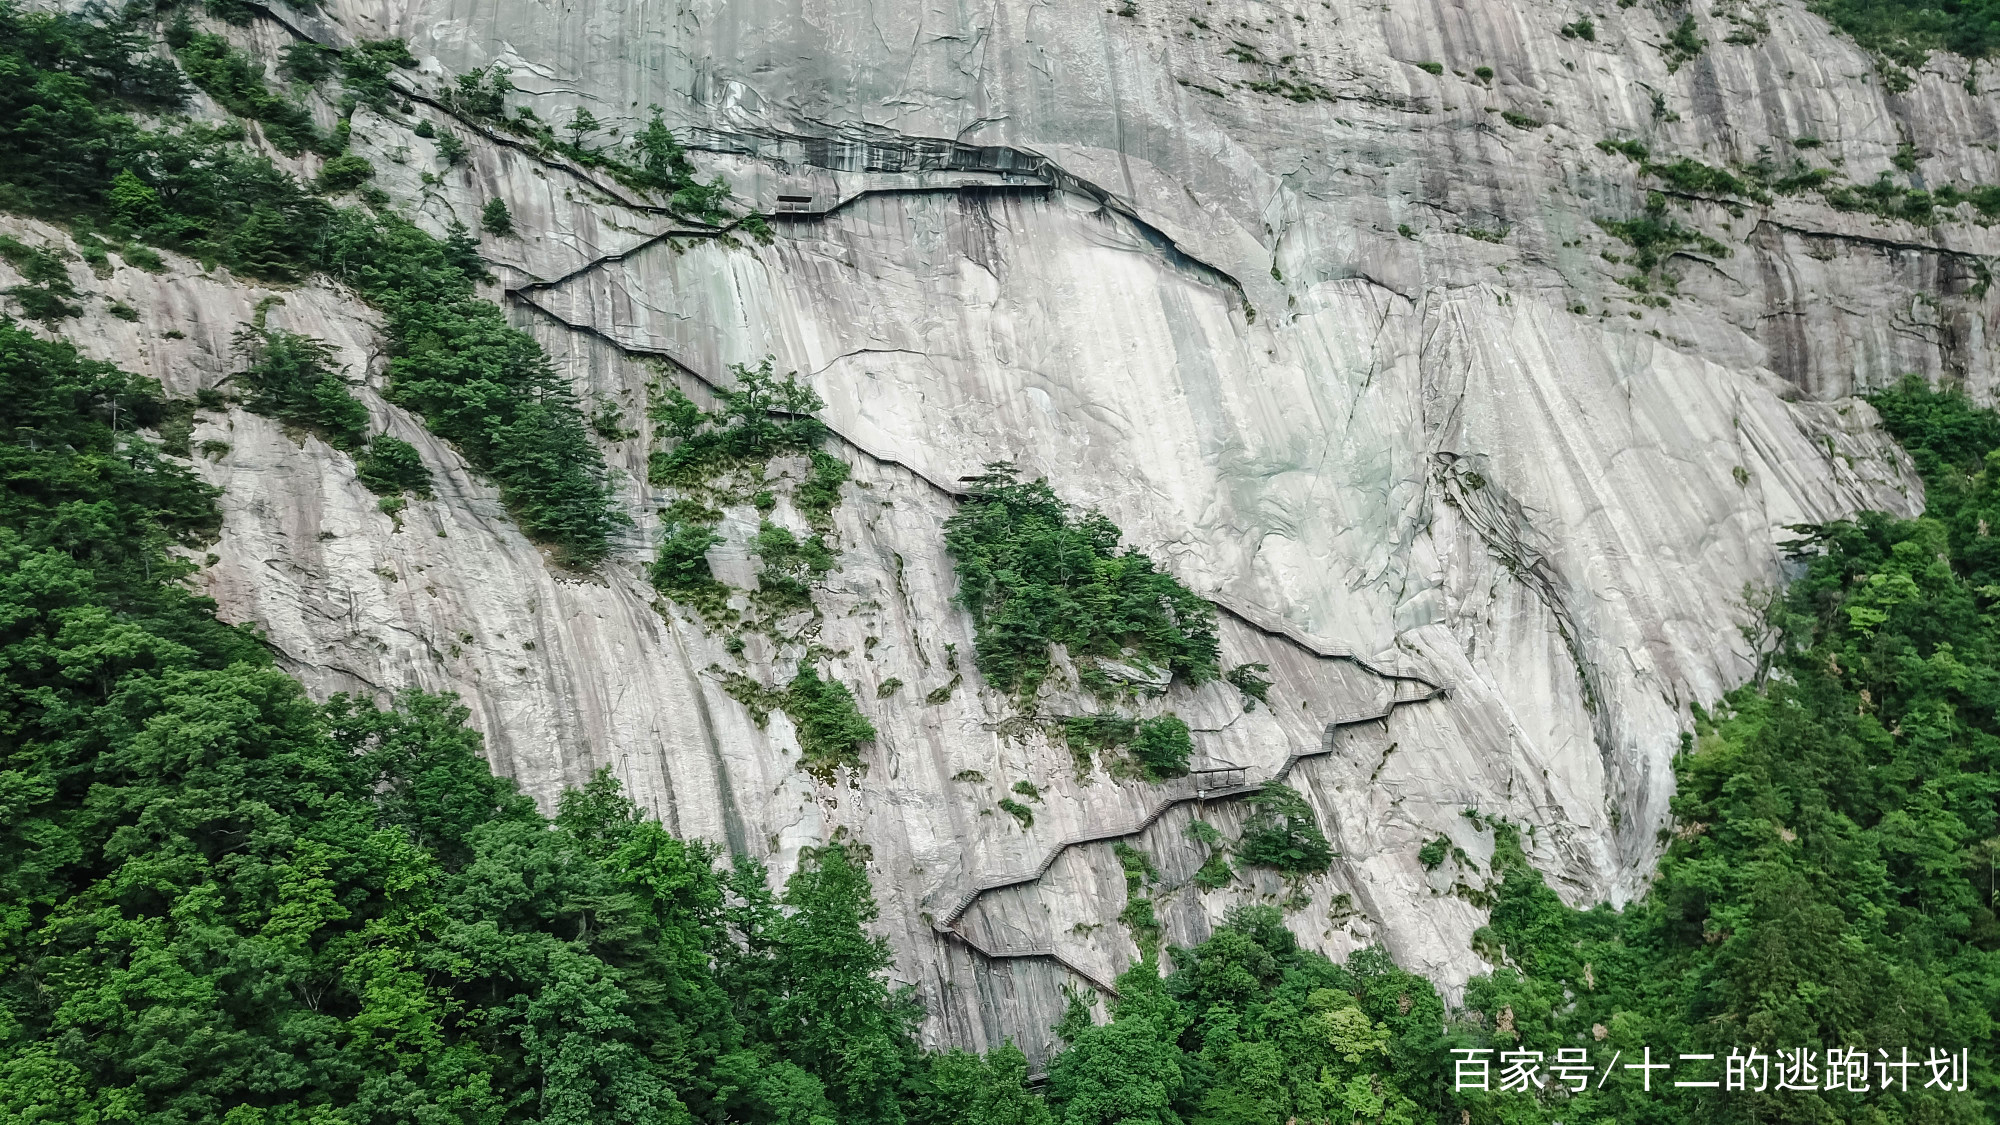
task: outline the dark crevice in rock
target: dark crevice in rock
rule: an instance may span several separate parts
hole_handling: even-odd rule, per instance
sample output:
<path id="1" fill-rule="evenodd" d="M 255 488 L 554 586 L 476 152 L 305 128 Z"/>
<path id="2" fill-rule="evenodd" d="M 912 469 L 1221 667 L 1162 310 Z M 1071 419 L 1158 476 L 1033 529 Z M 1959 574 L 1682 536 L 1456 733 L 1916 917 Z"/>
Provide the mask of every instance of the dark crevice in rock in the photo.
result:
<path id="1" fill-rule="evenodd" d="M 1802 237 L 1837 240 L 1889 250 L 1928 253 L 1974 262 L 1985 262 L 1985 256 L 1973 252 L 1937 245 L 1842 232 L 1811 229 L 1768 218 L 1759 218 L 1749 235 L 1753 238 L 1762 228 L 1768 227 Z"/>

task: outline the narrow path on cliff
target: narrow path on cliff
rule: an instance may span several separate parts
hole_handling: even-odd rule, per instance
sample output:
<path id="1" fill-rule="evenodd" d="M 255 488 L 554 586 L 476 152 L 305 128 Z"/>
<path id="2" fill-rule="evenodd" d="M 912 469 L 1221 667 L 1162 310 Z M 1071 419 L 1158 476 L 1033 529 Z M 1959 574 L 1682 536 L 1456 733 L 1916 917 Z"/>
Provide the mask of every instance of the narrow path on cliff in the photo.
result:
<path id="1" fill-rule="evenodd" d="M 930 918 L 932 929 L 945 939 L 957 942 L 991 960 L 1030 958 L 1050 960 L 1104 993 L 1116 995 L 1114 984 L 1051 945 L 995 946 L 966 933 L 957 923 L 987 893 L 1038 882 L 1063 855 L 1074 848 L 1131 838 L 1145 831 L 1166 814 L 1184 805 L 1247 796 L 1274 782 L 1284 782 L 1301 760 L 1333 754 L 1339 730 L 1361 724 L 1386 721 L 1397 708 L 1445 697 L 1450 686 L 1422 675 L 1384 668 L 1349 649 L 1330 647 L 1251 607 L 1219 594 L 1206 597 L 1220 612 L 1258 632 L 1295 647 L 1317 659 L 1348 661 L 1391 686 L 1389 699 L 1360 712 L 1339 716 L 1329 722 L 1319 743 L 1310 750 L 1295 750 L 1271 776 L 1252 782 L 1242 781 L 1242 770 L 1214 771 L 1239 775 L 1228 783 L 1206 788 L 1215 779 L 1199 773 L 1168 789 L 1139 820 L 1102 825 L 1062 839 L 1048 847 L 1032 870 L 974 878 L 945 911 Z M 574 322 L 559 316 L 531 296 L 546 285 L 530 284 L 504 290 L 510 300 L 570 331 L 596 338 L 628 358 L 662 361 L 712 389 L 728 385 L 664 349 L 642 348 L 624 342 L 592 324 Z M 882 467 L 896 469 L 956 502 L 969 494 L 898 459 L 876 452 L 829 425 L 829 434 L 856 454 Z"/>
<path id="2" fill-rule="evenodd" d="M 1171 266 L 1234 293 L 1250 317 L 1255 313 L 1236 277 L 1194 256 L 1114 194 L 1066 170 L 1044 155 L 1006 146 L 977 146 L 939 137 L 822 137 L 768 130 L 705 130 L 710 142 L 695 147 L 774 160 L 764 149 L 775 145 L 806 165 L 836 171 L 887 174 L 954 173 L 1031 179 L 1028 184 L 998 180 L 867 187 L 839 197 L 822 208 L 785 210 L 761 216 L 779 222 L 824 221 L 868 197 L 1009 190 L 1062 191 L 1080 195 L 1129 223 Z M 1288 777 L 1301 760 L 1333 754 L 1340 730 L 1362 724 L 1387 721 L 1397 708 L 1446 697 L 1451 685 L 1417 674 L 1384 668 L 1356 652 L 1311 638 L 1259 609 L 1218 594 L 1207 596 L 1217 610 L 1255 631 L 1295 647 L 1317 659 L 1348 661 L 1391 686 L 1388 699 L 1331 720 L 1314 748 L 1293 751 L 1269 777 L 1247 782 L 1241 769 L 1211 771 L 1171 784 L 1139 820 L 1099 826 L 1054 842 L 1031 870 L 974 878 L 945 911 L 929 920 L 939 938 L 959 943 L 990 960 L 1046 958 L 1100 991 L 1116 995 L 1115 985 L 1051 945 L 993 946 L 962 931 L 957 924 L 987 893 L 1038 883 L 1061 857 L 1072 849 L 1135 837 L 1182 805 L 1247 796 Z M 632 345 L 591 324 L 570 321 L 534 298 L 613 264 L 620 263 L 672 239 L 730 238 L 750 214 L 725 225 L 676 225 L 651 234 L 624 249 L 593 257 L 558 277 L 503 287 L 505 299 L 570 331 L 597 339 L 629 358 L 663 362 L 711 389 L 728 385 L 665 350 Z M 448 116 L 483 139 L 571 177 L 619 207 L 687 223 L 674 209 L 636 200 L 585 170 L 463 113 L 448 102 L 397 80 L 390 83 L 399 95 Z M 322 19 L 253 0 L 253 7 L 297 39 L 338 48 L 340 35 Z M 829 427 L 831 437 L 879 466 L 899 470 L 957 502 L 969 494 Z"/>

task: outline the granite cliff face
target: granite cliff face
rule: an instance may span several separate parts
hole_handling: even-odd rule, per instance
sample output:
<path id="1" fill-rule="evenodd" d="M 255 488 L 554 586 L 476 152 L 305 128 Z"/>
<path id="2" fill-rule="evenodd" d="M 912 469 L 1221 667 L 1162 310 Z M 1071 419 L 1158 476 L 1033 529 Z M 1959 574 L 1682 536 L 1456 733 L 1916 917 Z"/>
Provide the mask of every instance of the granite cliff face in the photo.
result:
<path id="1" fill-rule="evenodd" d="M 591 401 L 641 417 L 652 384 L 701 389 L 766 356 L 811 380 L 854 476 L 835 512 L 839 566 L 818 594 L 817 640 L 879 731 L 862 774 L 821 786 L 796 767 L 797 737 L 781 713 L 762 726 L 722 688 L 721 668 L 781 683 L 800 651 L 753 635 L 740 654 L 645 582 L 664 499 L 646 483 L 647 437 L 608 443 L 632 529 L 610 563 L 588 578 L 557 569 L 507 521 L 494 491 L 415 419 L 362 389 L 379 425 L 418 445 L 439 481 L 437 498 L 385 516 L 342 453 L 238 409 L 199 426 L 228 519 L 205 580 L 229 619 L 255 622 L 314 692 L 423 686 L 462 693 L 499 769 L 545 800 L 607 765 L 672 829 L 791 866 L 799 849 L 844 830 L 869 845 L 885 931 L 941 1042 L 1047 1051 L 1066 986 L 1104 987 L 1136 958 L 1116 838 L 1149 854 L 1159 873 L 1149 893 L 1170 942 L 1192 943 L 1234 903 L 1283 900 L 1302 940 L 1337 955 L 1375 941 L 1449 988 L 1487 967 L 1470 946 L 1490 836 L 1466 810 L 1532 827 L 1531 856 L 1570 901 L 1630 898 L 1650 873 L 1687 713 L 1750 675 L 1745 588 L 1780 582 L 1784 525 L 1922 506 L 1916 478 L 1856 394 L 1914 371 L 1994 400 L 1992 232 L 1964 220 L 1917 224 L 1834 208 L 1823 190 L 1752 198 L 1671 179 L 1595 142 L 1640 139 L 1657 166 L 1685 157 L 1714 168 L 1806 158 L 1853 183 L 2000 184 L 1994 98 L 1945 55 L 1896 93 L 1866 55 L 1796 3 L 1694 5 L 1708 47 L 1685 60 L 1661 49 L 1682 10 L 1608 8 L 1590 40 L 1558 33 L 1575 12 L 1509 0 L 1407 5 L 1146 0 L 1129 5 L 587 2 L 335 0 L 313 14 L 277 5 L 237 38 L 267 59 L 292 38 L 410 41 L 404 114 L 355 114 L 353 143 L 397 202 L 437 230 L 503 197 L 521 236 L 487 241 L 505 300 Z M 978 678 L 941 531 L 963 477 L 1006 459 L 1112 520 L 1220 612 L 1224 665 L 1267 663 L 1276 686 L 1254 711 L 1226 684 L 1174 689 L 1146 706 L 1189 721 L 1202 774 L 1162 785 L 1078 778 L 1069 751 Z M 446 111 L 439 97 L 455 77 L 497 63 L 543 120 L 567 121 L 577 105 L 628 134 L 655 103 L 744 206 L 773 214 L 771 239 L 717 238 L 605 179 Z M 177 260 L 163 276 L 122 268 L 88 286 L 139 311 L 136 323 L 92 315 L 78 342 L 185 395 L 228 376 L 228 336 L 268 291 Z M 1193 817 L 1234 833 L 1244 788 L 1279 775 L 1307 795 L 1340 856 L 1326 877 L 1198 889 Z M 272 323 L 329 340 L 355 377 L 381 384 L 378 327 L 368 308 L 332 286 L 286 290 Z M 1648 266 L 1606 225 L 1652 213 L 1693 232 Z M 729 510 L 716 574 L 750 586 L 755 509 Z M 470 163 L 444 172 L 419 120 L 468 143 Z M 1028 827 L 996 807 L 1018 780 L 1041 792 Z M 1468 856 L 1427 870 L 1417 848 L 1442 834 Z M 782 499 L 771 519 L 805 527 Z M 1057 694 L 1045 713 L 1087 709 Z"/>

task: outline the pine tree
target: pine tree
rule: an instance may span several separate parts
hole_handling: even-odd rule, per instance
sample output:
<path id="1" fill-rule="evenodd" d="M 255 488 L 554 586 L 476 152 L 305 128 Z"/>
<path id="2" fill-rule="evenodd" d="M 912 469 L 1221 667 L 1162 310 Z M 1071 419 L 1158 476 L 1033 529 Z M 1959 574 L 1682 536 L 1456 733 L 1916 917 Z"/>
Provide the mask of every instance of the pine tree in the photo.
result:
<path id="1" fill-rule="evenodd" d="M 514 233 L 512 218 L 504 199 L 495 196 L 484 205 L 481 215 L 481 226 L 487 233 L 497 236 L 507 236 Z"/>
<path id="2" fill-rule="evenodd" d="M 866 927 L 877 915 L 861 848 L 839 843 L 802 851 L 800 869 L 789 879 L 782 902 L 793 910 L 775 929 L 776 970 L 782 991 L 770 1012 L 768 1035 L 790 1061 L 821 1078 L 844 1123 L 900 1123 L 896 1094 L 912 1057 L 911 1034 L 920 1011 L 903 995 L 892 992 L 882 973 L 893 963 L 884 938 L 869 936 Z"/>
<path id="3" fill-rule="evenodd" d="M 579 106 L 575 110 L 567 129 L 570 134 L 572 147 L 581 149 L 584 138 L 601 127 L 600 123 L 587 108 Z"/>

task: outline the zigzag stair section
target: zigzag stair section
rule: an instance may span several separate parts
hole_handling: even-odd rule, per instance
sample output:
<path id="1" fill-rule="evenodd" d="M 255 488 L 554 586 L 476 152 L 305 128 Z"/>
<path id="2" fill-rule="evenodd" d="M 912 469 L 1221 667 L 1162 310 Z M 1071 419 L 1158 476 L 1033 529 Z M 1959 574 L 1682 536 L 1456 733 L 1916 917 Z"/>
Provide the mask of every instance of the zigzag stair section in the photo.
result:
<path id="1" fill-rule="evenodd" d="M 1342 727 L 1384 719 L 1398 707 L 1447 695 L 1451 685 L 1383 666 L 1349 648 L 1322 641 L 1250 604 L 1219 592 L 1207 596 L 1219 612 L 1319 659 L 1347 661 L 1394 685 L 1389 699 L 1369 711 L 1334 717 L 1317 748 L 1292 753 L 1273 775 L 1256 783 L 1241 783 L 1241 768 L 1199 772 L 1163 793 L 1140 819 L 1074 834 L 1050 846 L 1031 871 L 975 879 L 932 924 L 937 933 L 990 959 L 1047 958 L 1101 991 L 1116 994 L 1113 984 L 1048 943 L 998 947 L 961 931 L 956 924 L 986 893 L 1036 882 L 1070 849 L 1135 837 L 1171 811 L 1186 804 L 1248 795 L 1287 776 L 1301 759 L 1332 753 L 1335 733 Z M 924 138 L 862 148 L 911 149 L 919 167 L 998 173 L 1010 183 L 924 185 L 902 190 L 933 191 L 1051 188 L 1086 195 L 1140 225 L 1164 251 L 1186 260 L 1185 252 L 1139 217 L 1126 202 L 1068 173 L 1042 155 L 1015 150 L 981 149 Z M 588 323 L 575 323 L 534 299 L 536 294 L 556 291 L 585 274 L 634 256 L 673 238 L 711 238 L 729 234 L 735 223 L 716 228 L 669 227 L 621 250 L 598 256 L 555 279 L 530 279 L 503 289 L 507 300 L 572 332 L 594 338 L 630 358 L 662 361 L 711 388 L 727 384 L 666 351 L 635 345 Z M 552 159 L 457 112 L 453 106 L 398 84 L 398 91 L 450 115 L 491 142 L 526 152 L 530 157 L 581 180 L 631 210 L 671 215 L 670 210 L 637 202 L 569 163 Z M 299 39 L 329 43 L 339 37 L 330 28 L 279 4 L 261 0 L 254 6 Z M 899 469 L 953 500 L 963 500 L 967 492 L 834 431 L 832 438 L 879 465 Z M 773 218 L 821 219 L 867 195 L 898 193 L 897 188 L 866 188 L 823 208 Z M 843 149 L 840 140 L 774 135 L 766 139 L 787 147 Z M 1187 261 L 1241 294 L 1235 278 L 1195 258 Z M 834 166 L 843 163 L 816 152 L 806 162 Z M 897 171 L 865 158 L 859 165 L 873 171 Z M 730 149 L 712 141 L 703 147 Z"/>
<path id="2" fill-rule="evenodd" d="M 1294 751 L 1271 776 L 1254 783 L 1197 787 L 1202 775 L 1191 775 L 1190 784 L 1160 797 L 1138 821 L 1112 825 L 1068 837 L 1049 847 L 1032 871 L 974 879 L 931 924 L 935 932 L 991 960 L 1045 958 L 1105 993 L 1117 994 L 1112 984 L 1049 944 L 998 947 L 965 933 L 956 923 L 987 893 L 1038 881 L 1070 849 L 1134 837 L 1183 804 L 1249 795 L 1271 781 L 1283 781 L 1302 759 L 1332 754 L 1337 731 L 1358 724 L 1384 720 L 1398 708 L 1448 696 L 1451 682 L 1390 668 L 1349 648 L 1312 637 L 1279 618 L 1227 594 L 1213 593 L 1206 596 L 1219 612 L 1258 632 L 1320 660 L 1347 662 L 1392 685 L 1388 698 L 1366 709 L 1337 716 L 1326 724 L 1321 740 L 1313 749 Z M 506 290 L 507 298 L 571 332 L 591 337 L 631 358 L 663 361 L 710 388 L 726 386 L 725 381 L 699 370 L 668 351 L 632 345 L 590 324 L 572 322 L 530 297 L 545 287 L 532 284 Z M 833 428 L 829 435 L 856 454 L 880 466 L 898 469 L 954 501 L 966 498 L 966 491 L 941 481 L 902 460 L 875 451 Z"/>
<path id="3" fill-rule="evenodd" d="M 1211 785 L 1201 772 L 1171 783 L 1140 819 L 1070 835 L 1048 847 L 1034 868 L 1016 873 L 978 878 L 931 921 L 934 930 L 944 938 L 962 943 L 989 959 L 1046 957 L 1106 994 L 1116 995 L 1116 988 L 1095 971 L 1087 969 L 1050 944 L 1035 943 L 1001 947 L 967 934 L 959 925 L 968 911 L 987 893 L 1039 882 L 1062 856 L 1076 848 L 1134 838 L 1146 831 L 1172 810 L 1188 804 L 1246 796 L 1260 791 L 1267 783 L 1284 781 L 1302 760 L 1330 755 L 1335 752 L 1338 732 L 1351 726 L 1386 721 L 1398 708 L 1442 698 L 1450 688 L 1410 675 L 1376 673 L 1394 685 L 1390 696 L 1372 707 L 1339 715 L 1326 724 L 1320 742 L 1310 749 L 1294 750 L 1270 776 L 1259 781 Z M 1326 659 L 1353 659 L 1350 655 L 1315 651 Z M 1205 771 L 1210 775 L 1233 774 L 1242 777 L 1243 769 Z M 1283 635 L 1306 648 L 1305 642 L 1287 632 Z"/>

